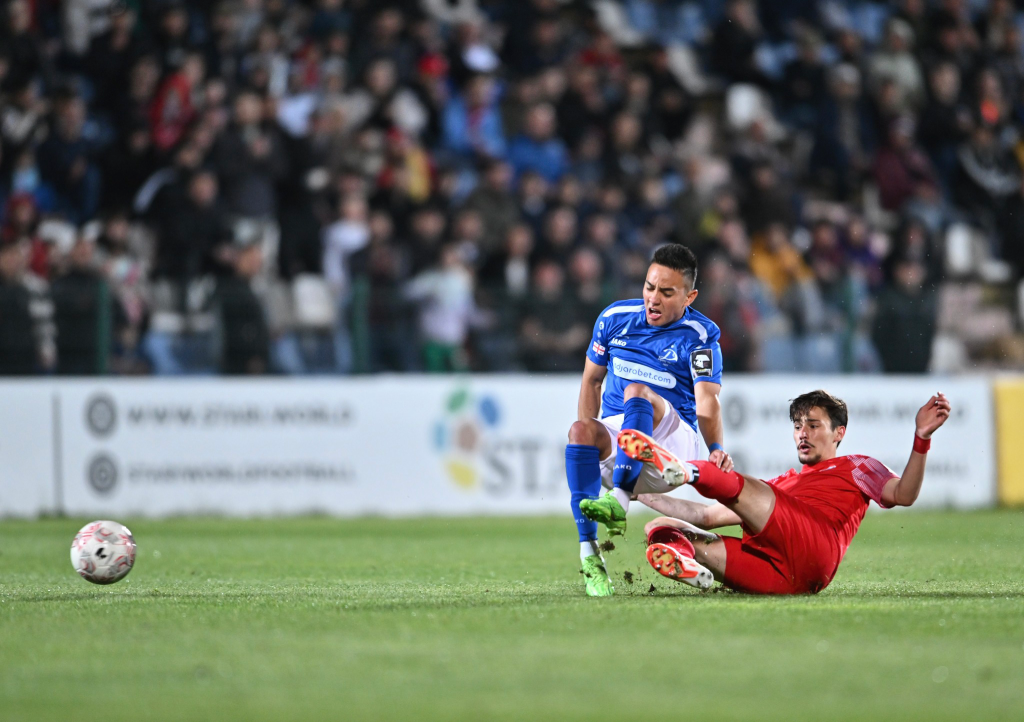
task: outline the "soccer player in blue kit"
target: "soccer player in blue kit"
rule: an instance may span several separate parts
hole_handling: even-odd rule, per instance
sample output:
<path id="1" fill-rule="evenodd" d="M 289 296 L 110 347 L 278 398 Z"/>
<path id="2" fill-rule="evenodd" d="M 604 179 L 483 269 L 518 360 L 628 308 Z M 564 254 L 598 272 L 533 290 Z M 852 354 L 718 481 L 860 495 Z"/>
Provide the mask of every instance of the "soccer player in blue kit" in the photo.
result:
<path id="1" fill-rule="evenodd" d="M 619 301 L 607 307 L 596 321 L 583 374 L 578 406 L 578 420 L 571 425 L 566 453 L 566 469 L 572 508 L 579 534 L 582 569 L 589 596 L 611 596 L 614 591 L 597 544 L 598 522 L 605 525 L 610 536 L 624 534 L 629 500 L 641 493 L 664 493 L 674 488 L 651 466 L 632 459 L 619 449 L 616 440 L 620 429 L 633 429 L 648 435 L 682 459 L 699 459 L 700 448 L 697 429 L 710 450 L 709 460 L 725 471 L 732 471 L 733 462 L 724 450 L 720 402 L 722 359 L 717 325 L 691 307 L 698 294 L 696 289 L 697 263 L 694 254 L 683 245 L 669 244 L 657 250 L 646 275 L 642 299 Z M 602 484 L 611 490 L 599 498 Z"/>

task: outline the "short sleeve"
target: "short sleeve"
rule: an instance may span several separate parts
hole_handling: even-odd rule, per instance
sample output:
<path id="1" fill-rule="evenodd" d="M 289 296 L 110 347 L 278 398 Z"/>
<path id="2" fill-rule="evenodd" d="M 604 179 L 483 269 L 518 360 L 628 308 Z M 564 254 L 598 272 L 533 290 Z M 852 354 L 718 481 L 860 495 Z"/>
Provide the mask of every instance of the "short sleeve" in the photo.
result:
<path id="1" fill-rule="evenodd" d="M 885 486 L 891 479 L 900 477 L 884 464 L 874 458 L 863 456 L 849 456 L 848 458 L 853 465 L 852 476 L 855 483 L 863 493 L 883 508 L 891 508 L 882 501 L 882 493 Z"/>
<path id="2" fill-rule="evenodd" d="M 691 375 L 694 383 L 703 382 L 710 382 L 721 384 L 722 366 L 722 356 L 720 344 L 716 341 L 704 347 L 691 350 L 689 360 Z"/>
<path id="3" fill-rule="evenodd" d="M 594 363 L 601 366 L 607 366 L 608 360 L 606 338 L 607 340 L 606 327 L 607 321 L 602 313 L 598 318 L 594 326 L 591 343 L 586 353 L 587 358 Z"/>

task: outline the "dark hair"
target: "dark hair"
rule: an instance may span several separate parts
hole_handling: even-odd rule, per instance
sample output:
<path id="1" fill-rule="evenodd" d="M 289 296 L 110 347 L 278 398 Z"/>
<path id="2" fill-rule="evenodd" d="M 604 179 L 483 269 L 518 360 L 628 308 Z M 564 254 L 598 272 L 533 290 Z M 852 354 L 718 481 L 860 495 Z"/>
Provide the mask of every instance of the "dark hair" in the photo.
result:
<path id="1" fill-rule="evenodd" d="M 791 401 L 790 410 L 790 420 L 795 422 L 815 407 L 823 409 L 829 417 L 832 430 L 848 424 L 848 410 L 845 402 L 823 390 L 818 389 L 799 396 Z"/>
<path id="2" fill-rule="evenodd" d="M 652 263 L 660 265 L 680 272 L 689 283 L 691 290 L 695 287 L 697 275 L 697 259 L 693 252 L 686 246 L 676 243 L 671 243 L 658 248 L 652 257 Z"/>

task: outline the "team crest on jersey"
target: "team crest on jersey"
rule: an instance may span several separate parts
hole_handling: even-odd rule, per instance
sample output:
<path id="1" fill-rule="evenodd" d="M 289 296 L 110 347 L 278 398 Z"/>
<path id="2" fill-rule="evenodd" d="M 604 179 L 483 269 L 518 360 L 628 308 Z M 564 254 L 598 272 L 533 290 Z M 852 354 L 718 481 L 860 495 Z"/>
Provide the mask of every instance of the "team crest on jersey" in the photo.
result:
<path id="1" fill-rule="evenodd" d="M 690 356 L 690 360 L 691 372 L 694 378 L 701 377 L 711 377 L 713 374 L 713 359 L 711 349 L 699 349 L 692 352 Z"/>
<path id="2" fill-rule="evenodd" d="M 678 362 L 678 355 L 674 348 L 665 348 L 661 353 L 658 360 L 665 363 L 674 363 Z"/>

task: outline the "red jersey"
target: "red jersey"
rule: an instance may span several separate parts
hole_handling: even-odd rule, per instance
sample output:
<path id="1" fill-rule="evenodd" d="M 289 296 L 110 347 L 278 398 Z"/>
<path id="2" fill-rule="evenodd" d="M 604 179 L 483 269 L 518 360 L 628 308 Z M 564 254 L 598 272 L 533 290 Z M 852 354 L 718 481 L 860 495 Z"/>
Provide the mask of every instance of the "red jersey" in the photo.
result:
<path id="1" fill-rule="evenodd" d="M 866 456 L 850 455 L 830 459 L 811 466 L 803 466 L 800 472 L 793 470 L 765 482 L 811 507 L 820 515 L 820 520 L 835 533 L 841 561 L 856 533 L 868 507 L 869 501 L 874 500 L 881 508 L 890 508 L 881 500 L 885 483 L 899 476 L 878 460 Z"/>

